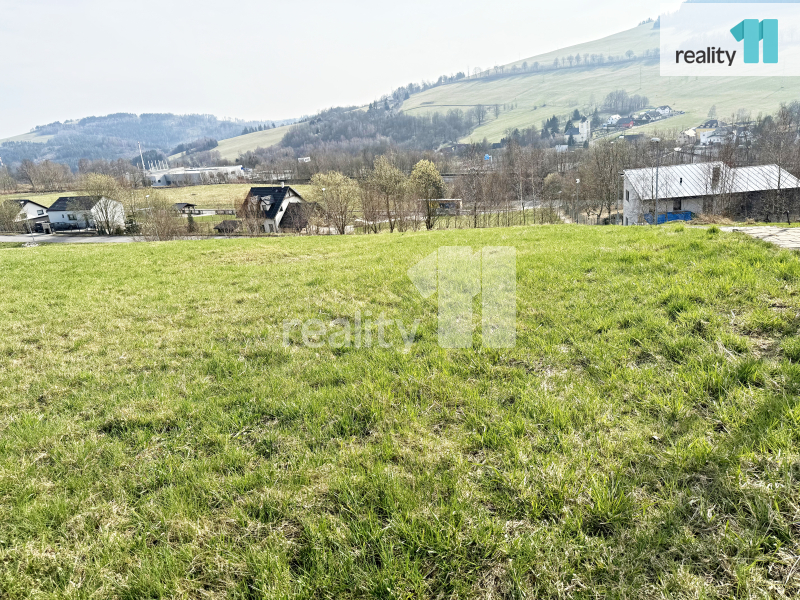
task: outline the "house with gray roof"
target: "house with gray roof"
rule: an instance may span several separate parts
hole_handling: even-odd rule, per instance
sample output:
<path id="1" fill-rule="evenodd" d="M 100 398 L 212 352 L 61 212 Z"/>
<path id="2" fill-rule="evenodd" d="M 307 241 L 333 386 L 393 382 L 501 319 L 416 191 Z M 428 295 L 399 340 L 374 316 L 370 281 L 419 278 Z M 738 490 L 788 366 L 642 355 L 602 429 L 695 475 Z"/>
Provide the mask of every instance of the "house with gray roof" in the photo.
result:
<path id="1" fill-rule="evenodd" d="M 94 230 L 107 234 L 111 234 L 125 227 L 125 213 L 122 204 L 115 200 L 104 197 L 78 196 L 71 197 L 60 197 L 50 207 L 47 212 L 53 230 L 79 230 L 83 229 Z"/>
<path id="2" fill-rule="evenodd" d="M 724 214 L 736 218 L 778 218 L 787 210 L 793 215 L 798 214 L 800 194 L 800 180 L 775 164 L 747 167 L 730 167 L 721 161 L 707 163 L 665 166 L 658 168 L 630 169 L 624 171 L 623 200 L 623 225 L 632 225 L 652 222 L 655 200 L 658 199 L 658 222 L 684 218 L 685 214 Z"/>

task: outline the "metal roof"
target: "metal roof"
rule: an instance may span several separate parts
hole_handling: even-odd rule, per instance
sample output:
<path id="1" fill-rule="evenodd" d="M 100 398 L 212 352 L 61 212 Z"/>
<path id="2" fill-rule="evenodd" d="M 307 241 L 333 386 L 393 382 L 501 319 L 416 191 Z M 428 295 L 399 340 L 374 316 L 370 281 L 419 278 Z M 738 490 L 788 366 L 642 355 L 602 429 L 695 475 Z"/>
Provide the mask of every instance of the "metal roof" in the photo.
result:
<path id="1" fill-rule="evenodd" d="M 758 166 L 731 168 L 721 162 L 710 162 L 697 164 L 666 166 L 658 168 L 658 198 L 663 199 L 696 197 L 724 193 L 741 193 L 792 188 L 800 188 L 800 180 L 775 164 Z M 641 199 L 648 200 L 654 198 L 656 173 L 656 168 L 625 170 L 625 177 Z M 714 172 L 718 169 L 716 178 Z"/>

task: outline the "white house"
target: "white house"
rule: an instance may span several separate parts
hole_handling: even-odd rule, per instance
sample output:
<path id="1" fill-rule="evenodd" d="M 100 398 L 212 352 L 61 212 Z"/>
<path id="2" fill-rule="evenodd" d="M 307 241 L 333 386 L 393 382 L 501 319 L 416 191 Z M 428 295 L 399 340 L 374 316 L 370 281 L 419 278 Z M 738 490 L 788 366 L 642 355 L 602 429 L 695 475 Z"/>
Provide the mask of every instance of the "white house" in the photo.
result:
<path id="1" fill-rule="evenodd" d="M 86 229 L 98 229 L 109 234 L 118 229 L 124 228 L 125 222 L 124 208 L 120 202 L 104 197 L 99 198 L 83 196 L 74 197 L 59 197 L 47 212 L 53 230 Z"/>
<path id="2" fill-rule="evenodd" d="M 623 225 L 643 224 L 652 221 L 654 198 L 658 198 L 659 223 L 681 217 L 669 213 L 686 213 L 702 214 L 706 208 L 706 203 L 723 196 L 728 198 L 731 212 L 746 215 L 764 211 L 763 198 L 766 193 L 800 188 L 800 180 L 776 165 L 732 168 L 721 162 L 703 163 L 625 170 L 623 192 Z M 658 188 L 656 192 L 656 177 L 658 181 Z"/>
<path id="3" fill-rule="evenodd" d="M 680 133 L 677 139 L 678 145 L 683 146 L 695 145 L 697 142 L 697 135 L 694 129 L 688 129 Z"/>
<path id="4" fill-rule="evenodd" d="M 18 222 L 22 221 L 35 223 L 47 221 L 47 207 L 27 199 L 19 199 L 13 201 L 20 205 L 20 214 L 16 220 Z"/>
<path id="5" fill-rule="evenodd" d="M 618 121 L 622 118 L 620 115 L 616 114 L 609 117 L 606 123 L 608 125 L 616 125 Z"/>
<path id="6" fill-rule="evenodd" d="M 671 115 L 673 111 L 670 106 L 666 105 L 664 105 L 656 108 L 655 110 L 660 116 L 665 117 Z"/>
<path id="7" fill-rule="evenodd" d="M 577 127 L 568 128 L 565 132 L 564 136 L 568 138 L 571 136 L 576 144 L 582 144 L 591 139 L 591 126 L 589 121 L 584 119 L 579 123 Z"/>

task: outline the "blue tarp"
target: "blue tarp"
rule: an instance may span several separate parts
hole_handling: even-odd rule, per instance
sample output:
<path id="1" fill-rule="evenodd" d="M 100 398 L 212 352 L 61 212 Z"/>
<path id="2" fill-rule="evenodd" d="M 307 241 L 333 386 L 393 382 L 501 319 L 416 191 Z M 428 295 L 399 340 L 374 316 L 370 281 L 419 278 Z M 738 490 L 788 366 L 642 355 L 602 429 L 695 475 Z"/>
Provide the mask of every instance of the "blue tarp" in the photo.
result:
<path id="1" fill-rule="evenodd" d="M 672 221 L 690 221 L 692 218 L 692 212 L 688 211 L 681 211 L 677 212 L 659 213 L 657 219 L 657 224 L 661 224 Z M 644 215 L 645 220 L 648 224 L 652 224 L 653 216 L 651 212 Z"/>

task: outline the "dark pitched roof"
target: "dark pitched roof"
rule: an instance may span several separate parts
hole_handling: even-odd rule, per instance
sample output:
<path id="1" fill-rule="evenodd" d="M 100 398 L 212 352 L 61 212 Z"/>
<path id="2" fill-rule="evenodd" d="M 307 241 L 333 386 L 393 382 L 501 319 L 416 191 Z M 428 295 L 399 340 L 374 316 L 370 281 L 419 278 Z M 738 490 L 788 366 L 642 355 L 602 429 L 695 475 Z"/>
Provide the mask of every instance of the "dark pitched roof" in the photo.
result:
<path id="1" fill-rule="evenodd" d="M 175 203 L 174 206 L 177 210 L 181 210 L 188 207 L 195 207 L 198 205 L 191 203 Z"/>
<path id="2" fill-rule="evenodd" d="M 53 211 L 80 210 L 91 210 L 99 200 L 99 198 L 86 196 L 77 196 L 73 197 L 59 197 L 56 201 L 48 210 Z"/>
<path id="3" fill-rule="evenodd" d="M 248 198 L 258 197 L 261 202 L 268 203 L 264 210 L 264 218 L 269 219 L 275 219 L 288 192 L 291 191 L 292 195 L 296 196 L 302 200 L 302 196 L 290 186 L 267 186 L 263 187 L 252 187 L 248 194 Z"/>
<path id="4" fill-rule="evenodd" d="M 571 135 L 575 136 L 580 134 L 580 130 L 577 128 L 572 127 L 574 128 L 567 129 L 565 132 L 566 137 L 567 136 Z"/>

